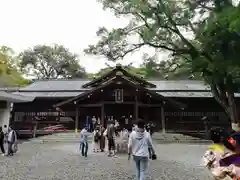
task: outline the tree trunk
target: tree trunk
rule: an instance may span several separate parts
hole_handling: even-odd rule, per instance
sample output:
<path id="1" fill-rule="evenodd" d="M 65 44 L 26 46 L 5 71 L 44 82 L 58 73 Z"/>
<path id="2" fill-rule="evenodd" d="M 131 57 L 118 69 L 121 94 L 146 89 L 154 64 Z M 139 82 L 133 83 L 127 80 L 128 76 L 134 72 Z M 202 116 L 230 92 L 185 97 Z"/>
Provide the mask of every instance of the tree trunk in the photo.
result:
<path id="1" fill-rule="evenodd" d="M 238 131 L 240 131 L 240 123 L 238 115 L 237 106 L 235 101 L 234 92 L 231 87 L 232 87 L 232 85 L 231 80 L 228 84 L 220 83 L 222 84 L 217 84 L 212 82 L 210 85 L 211 85 L 211 89 L 215 99 L 224 109 L 226 113 L 229 117 L 231 121 L 231 125 L 233 130 Z"/>
<path id="2" fill-rule="evenodd" d="M 237 107 L 234 96 L 234 92 L 230 91 L 225 92 L 227 93 L 228 105 L 229 103 L 228 112 L 229 116 L 231 120 L 231 125 L 233 130 L 238 131 L 240 131 L 238 111 L 237 112 Z"/>

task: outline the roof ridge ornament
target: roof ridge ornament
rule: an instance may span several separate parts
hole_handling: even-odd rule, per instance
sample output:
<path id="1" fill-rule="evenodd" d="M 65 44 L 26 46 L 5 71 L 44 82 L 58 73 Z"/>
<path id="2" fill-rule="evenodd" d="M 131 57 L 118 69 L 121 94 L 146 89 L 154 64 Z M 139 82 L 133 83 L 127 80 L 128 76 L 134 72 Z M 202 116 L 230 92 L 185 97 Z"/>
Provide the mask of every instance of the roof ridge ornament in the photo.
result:
<path id="1" fill-rule="evenodd" d="M 116 76 L 122 76 L 123 74 L 123 72 L 121 71 L 116 71 Z"/>
<path id="2" fill-rule="evenodd" d="M 116 66 L 116 68 L 122 68 L 122 65 L 119 63 L 117 63 Z"/>

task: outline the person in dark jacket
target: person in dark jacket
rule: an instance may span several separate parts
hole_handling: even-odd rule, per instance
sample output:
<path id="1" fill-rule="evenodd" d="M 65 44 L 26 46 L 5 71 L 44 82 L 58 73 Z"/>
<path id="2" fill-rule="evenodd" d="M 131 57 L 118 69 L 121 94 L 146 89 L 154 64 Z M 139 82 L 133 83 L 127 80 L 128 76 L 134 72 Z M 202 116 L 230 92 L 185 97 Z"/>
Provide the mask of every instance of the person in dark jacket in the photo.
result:
<path id="1" fill-rule="evenodd" d="M 2 127 L 0 127 L 0 148 L 2 152 L 3 157 L 5 155 L 5 151 L 4 144 L 5 135 L 3 131 Z"/>
<path id="2" fill-rule="evenodd" d="M 100 142 L 100 148 L 101 152 L 104 152 L 105 146 L 105 136 L 104 135 L 105 129 L 101 124 L 100 126 L 100 133 L 101 137 Z"/>

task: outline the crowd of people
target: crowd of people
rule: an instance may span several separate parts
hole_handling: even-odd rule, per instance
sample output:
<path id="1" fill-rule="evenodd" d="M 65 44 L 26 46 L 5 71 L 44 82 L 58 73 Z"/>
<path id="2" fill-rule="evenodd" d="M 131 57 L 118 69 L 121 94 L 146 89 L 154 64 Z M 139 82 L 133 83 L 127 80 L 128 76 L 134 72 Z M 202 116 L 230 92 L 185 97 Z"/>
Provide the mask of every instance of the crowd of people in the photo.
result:
<path id="1" fill-rule="evenodd" d="M 2 156 L 12 156 L 16 153 L 18 149 L 17 142 L 17 135 L 16 131 L 11 128 L 12 127 L 6 127 L 8 126 L 4 125 L 4 128 L 0 127 L 0 148 L 2 152 Z M 5 151 L 5 144 L 7 144 L 7 151 Z"/>
<path id="2" fill-rule="evenodd" d="M 213 128 L 210 132 L 210 138 L 213 142 L 214 144 L 210 146 L 208 150 L 205 153 L 202 160 L 202 164 L 209 169 L 211 173 L 215 179 L 226 179 L 224 180 L 230 179 L 228 180 L 235 179 L 240 179 L 240 133 L 232 131 L 230 132 L 222 128 Z"/>
<path id="3" fill-rule="evenodd" d="M 93 152 L 104 152 L 106 144 L 108 148 L 108 157 L 116 157 L 116 143 L 115 141 L 117 136 L 124 137 L 128 139 L 128 159 L 132 158 L 136 165 L 136 173 L 138 180 L 144 180 L 148 165 L 150 159 L 156 160 L 156 156 L 151 139 L 152 129 L 150 124 L 145 124 L 144 120 L 140 120 L 135 124 L 133 125 L 131 129 L 121 129 L 119 132 L 119 123 L 116 121 L 108 121 L 108 126 L 107 124 L 106 130 L 102 125 L 95 127 L 95 128 L 92 134 L 93 138 Z M 88 148 L 89 144 L 88 139 L 89 134 L 88 130 L 88 126 L 85 126 L 80 133 L 80 150 L 83 156 L 87 157 L 88 153 Z M 106 143 L 107 139 L 107 144 Z"/>

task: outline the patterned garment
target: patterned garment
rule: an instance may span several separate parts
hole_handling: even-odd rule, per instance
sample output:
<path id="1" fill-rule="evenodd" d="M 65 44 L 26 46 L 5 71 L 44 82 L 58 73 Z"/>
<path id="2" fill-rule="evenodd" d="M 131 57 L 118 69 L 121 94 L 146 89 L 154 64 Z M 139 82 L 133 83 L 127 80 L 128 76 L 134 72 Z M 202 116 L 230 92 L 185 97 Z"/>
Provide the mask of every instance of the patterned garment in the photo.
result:
<path id="1" fill-rule="evenodd" d="M 208 167 L 209 169 L 212 168 L 218 167 L 220 166 L 219 162 L 221 158 L 224 153 L 224 148 L 225 150 L 224 146 L 216 144 L 212 145 L 211 145 L 207 151 L 205 153 L 202 159 L 202 165 Z"/>
<path id="2" fill-rule="evenodd" d="M 215 179 L 221 180 L 234 179 L 238 179 L 239 176 L 240 178 L 240 167 L 238 167 L 235 165 L 230 163 L 230 165 L 226 166 L 221 166 L 221 161 L 231 156 L 237 156 L 223 147 L 225 146 L 215 144 L 211 146 L 210 146 L 208 150 L 205 153 L 202 160 L 202 165 L 208 168 L 211 172 Z"/>

